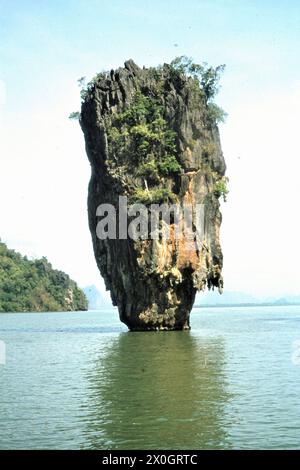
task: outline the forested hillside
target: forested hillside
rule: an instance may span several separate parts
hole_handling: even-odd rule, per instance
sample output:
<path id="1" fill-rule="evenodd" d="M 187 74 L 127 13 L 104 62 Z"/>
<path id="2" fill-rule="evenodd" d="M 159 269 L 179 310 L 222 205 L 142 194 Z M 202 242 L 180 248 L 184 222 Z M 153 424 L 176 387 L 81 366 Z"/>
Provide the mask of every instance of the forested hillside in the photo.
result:
<path id="1" fill-rule="evenodd" d="M 6 244 L 0 241 L 0 312 L 61 311 L 87 310 L 87 300 L 83 291 L 79 289 L 77 285 L 68 275 L 61 271 L 53 269 L 52 266 L 44 256 L 42 259 L 31 260 L 11 249 L 7 248 Z"/>

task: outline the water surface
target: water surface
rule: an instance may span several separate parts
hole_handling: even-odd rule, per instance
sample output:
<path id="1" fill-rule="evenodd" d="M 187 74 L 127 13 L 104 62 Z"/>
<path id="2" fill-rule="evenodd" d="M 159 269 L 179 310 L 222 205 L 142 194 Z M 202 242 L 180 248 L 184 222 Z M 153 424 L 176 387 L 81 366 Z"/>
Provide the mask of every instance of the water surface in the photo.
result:
<path id="1" fill-rule="evenodd" d="M 6 365 L 0 365 L 0 449 L 187 449 L 300 448 L 300 358 L 293 342 L 300 341 L 300 307 L 261 307 L 231 308 L 194 309 L 191 318 L 192 328 L 190 332 L 167 332 L 152 333 L 130 332 L 120 323 L 115 309 L 96 312 L 0 314 L 0 339 L 6 343 Z"/>

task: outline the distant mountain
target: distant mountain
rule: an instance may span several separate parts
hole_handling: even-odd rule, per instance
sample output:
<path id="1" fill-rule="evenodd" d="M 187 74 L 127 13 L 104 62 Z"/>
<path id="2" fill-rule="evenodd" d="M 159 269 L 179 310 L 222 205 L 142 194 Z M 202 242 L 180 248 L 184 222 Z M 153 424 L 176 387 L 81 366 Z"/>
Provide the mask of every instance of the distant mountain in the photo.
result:
<path id="1" fill-rule="evenodd" d="M 195 305 L 199 304 L 210 305 L 222 305 L 226 304 L 230 305 L 237 304 L 251 304 L 260 303 L 260 300 L 248 294 L 241 292 L 225 291 L 221 296 L 217 290 L 213 291 L 209 291 L 207 294 L 202 293 L 198 293 L 196 296 Z"/>
<path id="2" fill-rule="evenodd" d="M 110 301 L 102 295 L 95 285 L 91 285 L 84 288 L 83 289 L 84 292 L 88 300 L 88 304 L 89 310 L 97 310 L 104 307 L 111 307 L 112 305 L 111 301 Z"/>
<path id="3" fill-rule="evenodd" d="M 0 312 L 25 312 L 64 311 L 87 310 L 87 300 L 83 292 L 77 285 L 66 273 L 53 269 L 52 266 L 44 256 L 42 259 L 30 260 L 24 256 L 7 247 L 0 239 Z"/>
<path id="4" fill-rule="evenodd" d="M 282 298 L 276 300 L 278 301 L 275 302 L 285 302 L 287 304 L 293 304 L 300 305 L 300 295 L 296 296 L 287 295 Z"/>
<path id="5" fill-rule="evenodd" d="M 292 296 L 288 295 L 286 296 L 276 297 L 258 298 L 246 293 L 240 292 L 230 291 L 226 291 L 221 295 L 216 291 L 211 291 L 207 293 L 197 293 L 196 296 L 195 305 L 204 306 L 222 306 L 247 305 L 282 305 L 280 306 L 289 305 L 300 305 L 300 296 Z"/>

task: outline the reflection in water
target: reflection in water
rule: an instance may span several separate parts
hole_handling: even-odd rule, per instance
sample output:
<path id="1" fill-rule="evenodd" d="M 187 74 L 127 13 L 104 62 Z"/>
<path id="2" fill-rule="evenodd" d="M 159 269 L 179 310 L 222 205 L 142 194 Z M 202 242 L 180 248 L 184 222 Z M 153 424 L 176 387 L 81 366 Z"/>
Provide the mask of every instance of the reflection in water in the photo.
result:
<path id="1" fill-rule="evenodd" d="M 131 333 L 121 333 L 110 345 L 106 352 L 98 360 L 88 378 L 89 386 L 88 418 L 85 447 L 103 449 L 184 449 L 219 448 L 230 447 L 223 424 L 224 405 L 228 398 L 224 373 L 224 346 L 222 340 L 197 337 L 189 332 Z"/>

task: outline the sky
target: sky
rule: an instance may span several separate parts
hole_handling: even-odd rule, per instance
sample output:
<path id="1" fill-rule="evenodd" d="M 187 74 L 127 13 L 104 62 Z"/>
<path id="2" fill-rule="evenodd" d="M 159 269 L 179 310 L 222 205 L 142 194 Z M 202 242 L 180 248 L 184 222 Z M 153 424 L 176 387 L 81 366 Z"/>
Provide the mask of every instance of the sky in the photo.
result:
<path id="1" fill-rule="evenodd" d="M 86 202 L 90 168 L 85 152 L 83 136 L 77 122 L 68 120 L 68 114 L 81 108 L 77 79 L 83 76 L 90 78 L 100 71 L 120 66 L 130 57 L 140 66 L 152 66 L 167 62 L 180 55 L 192 56 L 195 62 L 206 62 L 215 66 L 224 63 L 226 67 L 217 101 L 229 113 L 226 122 L 220 126 L 222 146 L 226 161 L 230 192 L 226 203 L 222 203 L 223 220 L 221 234 L 224 262 L 225 290 L 242 291 L 259 296 L 299 294 L 300 238 L 299 208 L 300 170 L 299 140 L 300 108 L 300 0 L 183 0 L 139 0 L 0 0 L 0 237 L 12 248 L 33 257 L 47 256 L 55 268 L 64 270 L 82 286 L 95 284 L 103 291 L 104 285 L 96 267 L 88 227 Z"/>

